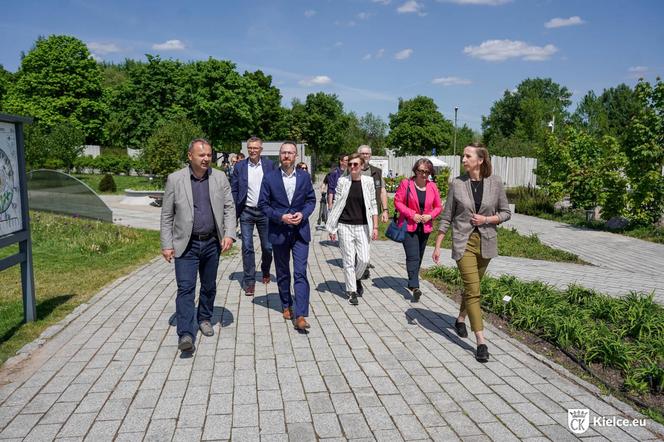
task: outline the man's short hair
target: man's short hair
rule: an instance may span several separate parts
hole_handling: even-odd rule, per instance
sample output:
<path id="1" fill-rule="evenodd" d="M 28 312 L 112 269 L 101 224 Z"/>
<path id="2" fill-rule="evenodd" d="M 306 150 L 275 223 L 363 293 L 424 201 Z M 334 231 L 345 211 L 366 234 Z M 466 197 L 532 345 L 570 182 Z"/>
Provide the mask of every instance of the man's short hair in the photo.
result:
<path id="1" fill-rule="evenodd" d="M 345 158 L 349 156 L 347 153 L 340 153 L 338 157 L 338 160 L 341 161 Z"/>
<path id="2" fill-rule="evenodd" d="M 357 150 L 357 153 L 361 153 L 361 150 L 365 148 L 369 150 L 369 153 L 372 153 L 372 150 L 370 146 L 368 145 L 360 145 Z"/>
<path id="3" fill-rule="evenodd" d="M 297 144 L 295 141 L 289 140 L 287 140 L 283 142 L 282 143 L 280 146 L 280 151 L 282 146 L 283 147 L 285 145 L 291 145 L 295 147 L 296 149 L 296 154 L 297 152 Z"/>
<path id="4" fill-rule="evenodd" d="M 262 147 L 263 142 L 264 141 L 260 138 L 256 136 L 251 136 L 247 141 L 247 145 L 252 142 L 259 142 L 261 145 Z"/>
<path id="5" fill-rule="evenodd" d="M 244 153 L 240 152 L 238 153 L 237 153 L 236 157 L 237 161 L 243 160 L 245 157 Z"/>
<path id="6" fill-rule="evenodd" d="M 212 146 L 211 144 L 207 139 L 203 138 L 195 138 L 190 142 L 188 147 L 188 151 L 191 152 L 196 143 L 200 142 L 204 144 L 204 145 L 208 145 L 212 150 Z"/>

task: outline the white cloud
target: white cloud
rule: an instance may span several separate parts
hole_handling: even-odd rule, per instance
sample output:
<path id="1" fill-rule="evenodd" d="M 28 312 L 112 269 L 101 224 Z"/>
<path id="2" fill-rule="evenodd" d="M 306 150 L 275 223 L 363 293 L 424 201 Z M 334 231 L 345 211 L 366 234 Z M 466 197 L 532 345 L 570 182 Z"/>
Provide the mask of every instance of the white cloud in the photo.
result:
<path id="1" fill-rule="evenodd" d="M 633 66 L 628 69 L 629 74 L 629 78 L 635 79 L 644 78 L 650 71 L 649 67 L 643 66 Z"/>
<path id="2" fill-rule="evenodd" d="M 304 12 L 304 16 L 308 18 L 313 17 L 315 14 L 316 16 L 317 11 L 313 10 L 309 9 L 311 10 L 307 10 Z"/>
<path id="3" fill-rule="evenodd" d="M 482 5 L 497 6 L 509 3 L 513 0 L 446 0 L 449 2 L 458 4 L 463 5 Z"/>
<path id="4" fill-rule="evenodd" d="M 394 55 L 394 58 L 398 60 L 403 60 L 407 59 L 412 55 L 413 51 L 413 49 L 409 48 L 401 50 Z"/>
<path id="5" fill-rule="evenodd" d="M 370 60 L 372 58 L 372 54 L 368 53 L 363 56 L 362 60 Z"/>
<path id="6" fill-rule="evenodd" d="M 567 18 L 554 18 L 545 23 L 545 27 L 550 29 L 584 24 L 586 22 L 578 16 L 574 16 Z"/>
<path id="7" fill-rule="evenodd" d="M 342 47 L 343 46 L 343 42 L 339 41 L 335 42 L 333 46 L 336 48 Z"/>
<path id="8" fill-rule="evenodd" d="M 397 8 L 398 13 L 416 13 L 420 15 L 426 15 L 423 11 L 423 5 L 415 0 L 409 0 Z"/>
<path id="9" fill-rule="evenodd" d="M 385 52 L 385 48 L 380 48 L 382 49 L 377 50 L 375 54 L 369 53 L 365 54 L 363 58 L 362 59 L 364 60 L 379 59 L 383 57 Z"/>
<path id="10" fill-rule="evenodd" d="M 375 55 L 375 58 L 382 58 L 385 52 L 385 49 L 381 48 L 382 49 L 379 49 Z"/>
<path id="11" fill-rule="evenodd" d="M 543 47 L 531 45 L 521 41 L 503 40 L 488 40 L 477 46 L 465 46 L 464 53 L 476 58 L 488 61 L 503 61 L 512 58 L 518 58 L 530 61 L 542 61 L 548 59 L 559 50 L 553 45 L 549 44 Z"/>
<path id="12" fill-rule="evenodd" d="M 370 17 L 374 15 L 373 13 L 365 12 L 361 12 L 357 14 L 357 18 L 360 20 L 366 20 L 370 18 Z"/>
<path id="13" fill-rule="evenodd" d="M 373 3 L 379 3 L 385 5 L 389 4 L 392 1 L 390 0 L 372 0 Z"/>
<path id="14" fill-rule="evenodd" d="M 334 22 L 335 25 L 345 27 L 352 27 L 356 26 L 357 23 L 353 20 L 347 21 L 340 21 L 338 20 Z"/>
<path id="15" fill-rule="evenodd" d="M 152 44 L 152 49 L 168 51 L 169 50 L 181 50 L 185 49 L 185 44 L 179 40 L 175 39 L 173 40 L 169 40 L 163 43 Z"/>
<path id="16" fill-rule="evenodd" d="M 106 54 L 111 53 L 121 52 L 122 49 L 114 43 L 106 43 L 92 42 L 88 42 L 87 45 L 90 51 L 95 52 L 93 53 L 102 55 Z"/>
<path id="17" fill-rule="evenodd" d="M 318 86 L 327 85 L 332 83 L 332 79 L 325 75 L 320 75 L 298 81 L 301 86 Z"/>
<path id="18" fill-rule="evenodd" d="M 472 84 L 472 80 L 452 76 L 448 77 L 441 77 L 432 79 L 432 84 L 437 85 L 447 86 L 460 85 L 468 85 Z"/>

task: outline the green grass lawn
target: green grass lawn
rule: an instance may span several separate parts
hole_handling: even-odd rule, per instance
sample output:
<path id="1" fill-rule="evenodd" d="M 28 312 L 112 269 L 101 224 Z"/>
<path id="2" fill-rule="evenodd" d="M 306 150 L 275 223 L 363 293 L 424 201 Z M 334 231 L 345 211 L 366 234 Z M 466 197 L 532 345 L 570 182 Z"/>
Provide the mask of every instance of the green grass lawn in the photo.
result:
<path id="1" fill-rule="evenodd" d="M 579 264 L 587 264 L 576 255 L 571 253 L 550 247 L 541 243 L 536 235 L 525 236 L 520 234 L 514 229 L 509 229 L 498 227 L 498 251 L 499 255 L 560 262 L 569 262 Z M 439 224 L 440 215 L 434 222 L 434 229 L 428 240 L 428 245 L 434 246 Z M 447 233 L 442 246 L 451 250 L 452 244 L 452 233 L 450 229 Z M 387 227 L 387 223 L 379 223 L 379 239 L 388 240 L 385 236 L 385 231 Z M 388 204 L 391 216 L 394 212 L 393 199 L 388 198 Z"/>
<path id="2" fill-rule="evenodd" d="M 159 232 L 135 229 L 94 221 L 39 212 L 30 212 L 31 221 L 37 308 L 37 321 L 24 325 L 19 265 L 0 272 L 0 360 L 0 364 L 13 355 L 22 346 L 38 337 L 43 330 L 62 319 L 76 307 L 87 300 L 105 285 L 154 258 L 160 254 Z M 0 251 L 0 258 L 16 252 L 18 247 L 11 246 Z"/>
<path id="3" fill-rule="evenodd" d="M 161 180 L 157 178 L 150 181 L 148 177 L 138 176 L 114 175 L 113 178 L 116 184 L 117 190 L 114 192 L 99 192 L 99 183 L 104 175 L 99 174 L 99 175 L 75 174 L 74 176 L 92 188 L 96 192 L 102 194 L 124 194 L 125 189 L 142 190 L 163 190 L 163 186 Z"/>

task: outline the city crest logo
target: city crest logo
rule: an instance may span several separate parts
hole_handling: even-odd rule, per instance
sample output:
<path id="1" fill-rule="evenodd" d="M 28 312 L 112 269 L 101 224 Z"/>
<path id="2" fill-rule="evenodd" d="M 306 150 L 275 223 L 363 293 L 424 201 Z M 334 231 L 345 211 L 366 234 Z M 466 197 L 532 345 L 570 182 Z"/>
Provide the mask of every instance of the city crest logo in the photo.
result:
<path id="1" fill-rule="evenodd" d="M 568 409 L 568 426 L 571 431 L 576 434 L 583 434 L 588 430 L 590 421 L 589 414 L 589 409 Z"/>

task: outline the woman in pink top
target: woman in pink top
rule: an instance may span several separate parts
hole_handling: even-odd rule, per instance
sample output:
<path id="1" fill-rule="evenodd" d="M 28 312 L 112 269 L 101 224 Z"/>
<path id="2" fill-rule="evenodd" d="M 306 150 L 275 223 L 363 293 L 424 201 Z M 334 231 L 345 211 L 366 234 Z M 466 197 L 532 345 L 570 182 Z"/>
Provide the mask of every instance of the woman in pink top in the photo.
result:
<path id="1" fill-rule="evenodd" d="M 396 210 L 400 213 L 399 222 L 400 227 L 403 222 L 407 222 L 407 231 L 405 239 L 402 243 L 405 251 L 407 271 L 409 280 L 408 287 L 413 293 L 412 302 L 418 302 L 422 294 L 419 285 L 419 273 L 424 253 L 429 235 L 433 229 L 433 221 L 442 211 L 440 195 L 437 185 L 428 178 L 434 174 L 432 162 L 425 158 L 418 160 L 412 168 L 413 176 L 409 179 L 402 181 L 395 195 L 394 202 Z"/>

